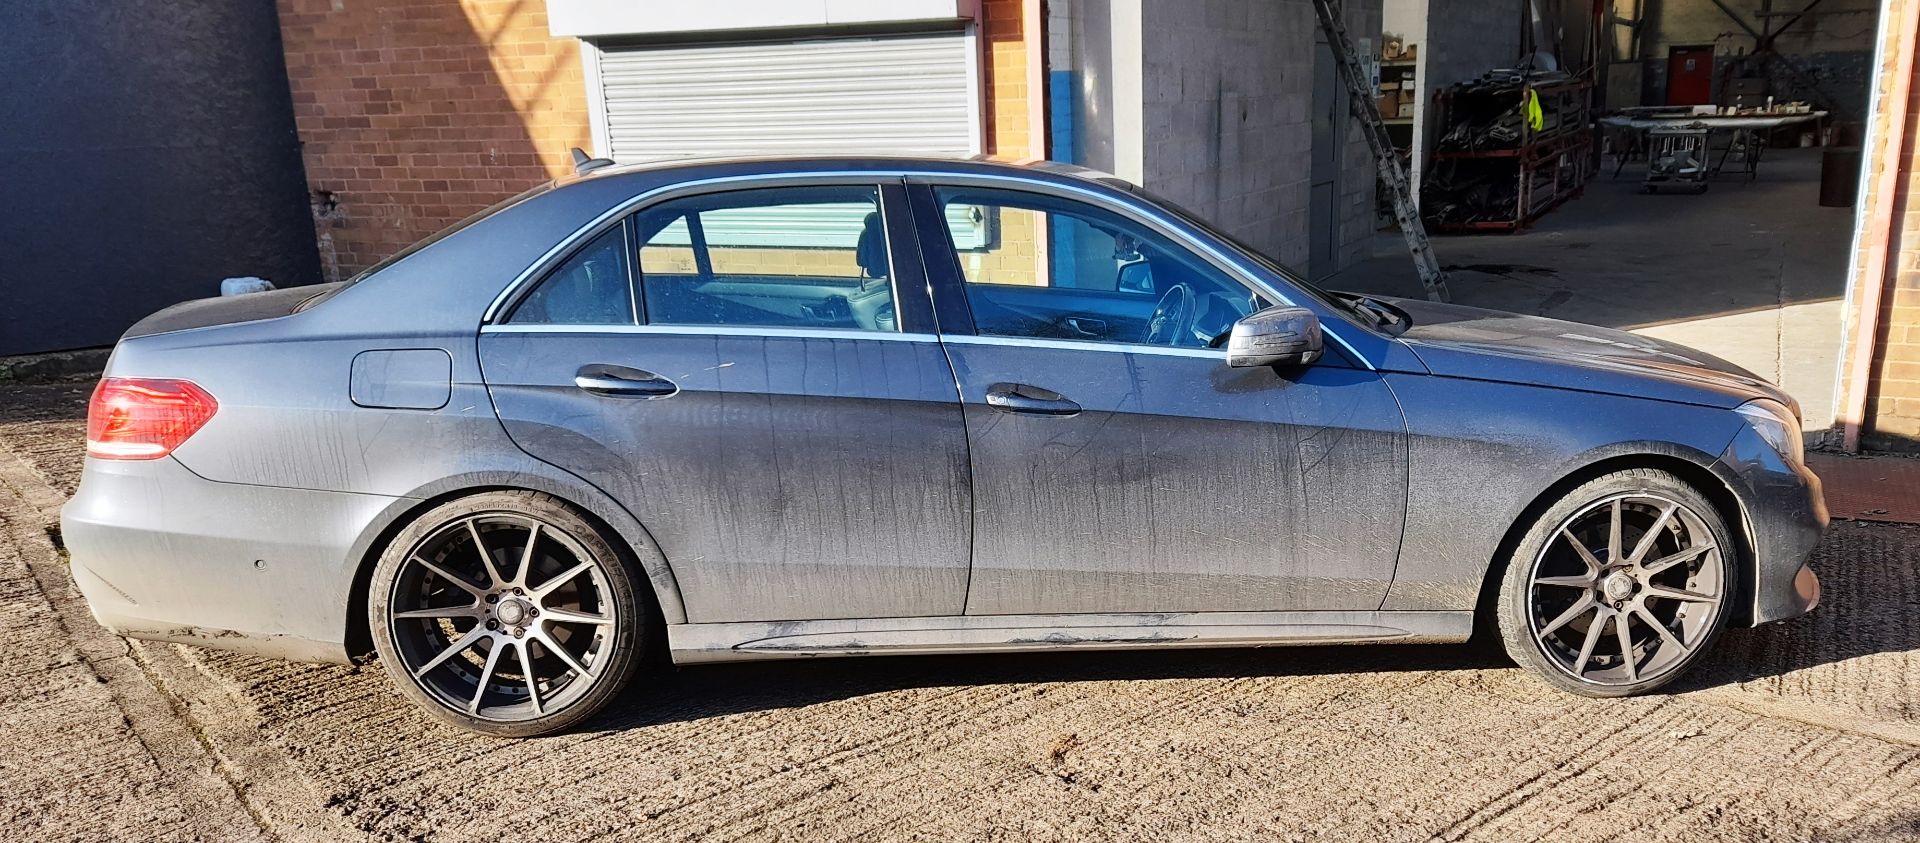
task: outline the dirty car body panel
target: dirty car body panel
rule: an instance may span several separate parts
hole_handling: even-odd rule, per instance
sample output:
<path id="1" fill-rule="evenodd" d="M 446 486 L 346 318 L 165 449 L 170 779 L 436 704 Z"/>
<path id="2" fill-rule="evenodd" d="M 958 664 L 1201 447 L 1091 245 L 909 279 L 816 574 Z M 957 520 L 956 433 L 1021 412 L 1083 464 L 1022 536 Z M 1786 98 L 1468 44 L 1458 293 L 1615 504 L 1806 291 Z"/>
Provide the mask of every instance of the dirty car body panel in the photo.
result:
<path id="1" fill-rule="evenodd" d="M 1607 465 L 1669 466 L 1699 480 L 1739 533 L 1739 621 L 1761 623 L 1811 610 L 1819 587 L 1804 562 L 1827 519 L 1816 477 L 1752 431 L 1734 410 L 1754 400 L 1788 400 L 1755 377 L 1687 350 L 1597 328 L 1401 301 L 1415 328 L 1397 334 L 1170 207 L 1110 178 L 1056 166 L 903 159 L 780 159 L 682 163 L 595 171 L 519 195 L 347 284 L 180 305 L 135 326 L 117 347 L 107 377 L 189 379 L 220 402 L 207 424 L 161 459 L 90 459 L 62 524 L 79 584 L 102 621 L 122 633 L 303 659 L 346 660 L 366 652 L 365 589 L 371 566 L 394 534 L 432 504 L 483 490 L 526 489 L 553 495 L 605 527 L 642 571 L 673 657 L 684 662 L 866 653 L 1462 640 L 1516 530 L 1559 488 Z M 1303 307 L 1324 327 L 1327 353 L 1306 367 L 1230 368 L 1220 347 L 1140 348 L 996 337 L 974 324 L 962 274 L 983 268 L 925 191 L 943 185 L 990 186 L 1079 203 L 1183 250 L 1194 264 L 1267 304 Z M 660 203 L 705 194 L 799 185 L 877 185 L 879 209 L 861 233 L 861 267 L 820 282 L 847 288 L 781 328 L 656 324 L 638 291 L 629 325 L 514 324 L 515 308 L 595 238 L 623 225 Z M 642 397 L 608 387 L 601 375 L 640 372 L 672 385 Z M 710 287 L 715 268 L 701 258 L 691 289 L 773 296 L 776 285 Z M 676 250 L 731 236 L 718 224 L 671 241 Z M 895 311 L 878 321 L 860 303 L 884 286 Z M 884 235 L 884 271 L 868 264 L 867 241 Z M 636 285 L 650 278 L 648 256 L 628 254 Z M 1011 213 L 979 242 L 1011 235 Z"/>

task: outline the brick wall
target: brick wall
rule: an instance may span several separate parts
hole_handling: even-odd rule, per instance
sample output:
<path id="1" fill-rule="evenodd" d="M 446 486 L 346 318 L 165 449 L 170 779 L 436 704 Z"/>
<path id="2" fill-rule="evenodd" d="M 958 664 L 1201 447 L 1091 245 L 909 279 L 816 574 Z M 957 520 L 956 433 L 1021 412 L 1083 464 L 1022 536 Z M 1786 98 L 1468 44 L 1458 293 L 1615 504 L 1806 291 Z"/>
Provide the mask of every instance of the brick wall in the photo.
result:
<path id="1" fill-rule="evenodd" d="M 1920 210 L 1912 209 L 1911 200 L 1920 184 L 1920 156 L 1916 156 L 1916 134 L 1920 134 L 1920 78 L 1911 83 L 1902 148 L 1896 151 L 1880 148 L 1863 150 L 1870 189 L 1861 199 L 1865 219 L 1873 215 L 1876 203 L 1893 202 L 1884 276 L 1877 278 L 1862 277 L 1871 243 L 1862 242 L 1853 267 L 1860 286 L 1881 284 L 1882 298 L 1863 423 L 1862 446 L 1872 449 L 1920 451 Z M 1900 167 L 1893 197 L 1881 197 L 1871 188 L 1888 165 Z M 1913 0 L 1890 0 L 1883 11 L 1891 24 Z M 1890 42 L 1882 46 L 1882 61 L 1890 62 L 1896 50 L 1913 50 L 1916 45 Z M 1884 141 L 1888 120 L 1884 108 L 1873 116 L 1875 135 Z M 1891 96 L 1892 74 L 1881 74 L 1879 96 Z M 1915 64 L 1916 76 L 1920 76 L 1920 63 Z M 1896 37 L 1890 24 L 1888 38 Z"/>
<path id="2" fill-rule="evenodd" d="M 984 153 L 1011 159 L 1042 156 L 1045 150 L 1033 149 L 1029 111 L 1027 45 L 1022 0 L 983 0 L 980 6 L 980 31 L 984 52 L 981 79 L 985 101 Z"/>
<path id="3" fill-rule="evenodd" d="M 472 213 L 570 168 L 569 148 L 591 146 L 577 41 L 548 36 L 545 3 L 538 0 L 278 0 L 289 78 L 310 189 L 332 192 L 336 208 L 314 208 L 322 258 L 330 278 L 347 276 Z"/>

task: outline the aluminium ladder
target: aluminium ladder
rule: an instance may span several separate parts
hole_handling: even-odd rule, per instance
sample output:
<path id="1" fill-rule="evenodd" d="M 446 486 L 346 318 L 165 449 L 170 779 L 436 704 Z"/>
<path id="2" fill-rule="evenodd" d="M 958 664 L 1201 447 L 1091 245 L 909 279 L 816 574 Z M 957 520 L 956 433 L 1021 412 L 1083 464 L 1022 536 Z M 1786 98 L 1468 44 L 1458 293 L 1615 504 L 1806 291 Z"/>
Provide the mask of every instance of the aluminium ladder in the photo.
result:
<path id="1" fill-rule="evenodd" d="M 1412 195 L 1409 175 L 1403 167 L 1382 119 L 1368 78 L 1355 55 L 1353 45 L 1347 34 L 1338 0 L 1312 0 L 1315 10 L 1331 51 L 1347 87 L 1350 109 L 1361 124 L 1381 178 L 1388 186 L 1392 195 L 1396 219 L 1407 243 L 1428 299 L 1445 303 L 1450 300 L 1446 277 L 1434 254 Z"/>

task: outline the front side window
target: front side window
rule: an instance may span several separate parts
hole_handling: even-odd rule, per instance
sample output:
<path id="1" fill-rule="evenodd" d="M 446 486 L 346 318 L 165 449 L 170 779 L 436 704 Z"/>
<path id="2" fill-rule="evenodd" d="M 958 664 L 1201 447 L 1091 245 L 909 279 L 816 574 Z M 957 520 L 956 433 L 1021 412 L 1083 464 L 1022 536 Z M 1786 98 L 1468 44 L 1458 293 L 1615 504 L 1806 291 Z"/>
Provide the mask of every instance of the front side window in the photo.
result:
<path id="1" fill-rule="evenodd" d="M 940 188 L 935 193 L 948 228 L 977 332 L 989 336 L 1041 338 L 1205 348 L 1220 346 L 1236 320 L 1272 303 L 1160 232 L 1090 204 L 1044 195 L 992 189 Z"/>
<path id="2" fill-rule="evenodd" d="M 514 310 L 508 322 L 516 324 L 585 325 L 631 325 L 635 323 L 634 299 L 624 226 L 617 226 L 595 238 L 547 276 Z"/>
<path id="3" fill-rule="evenodd" d="M 777 187 L 674 199 L 651 207 L 636 215 L 640 275 L 647 323 L 663 325 L 778 327 L 881 331 L 897 330 L 887 239 L 877 187 Z"/>

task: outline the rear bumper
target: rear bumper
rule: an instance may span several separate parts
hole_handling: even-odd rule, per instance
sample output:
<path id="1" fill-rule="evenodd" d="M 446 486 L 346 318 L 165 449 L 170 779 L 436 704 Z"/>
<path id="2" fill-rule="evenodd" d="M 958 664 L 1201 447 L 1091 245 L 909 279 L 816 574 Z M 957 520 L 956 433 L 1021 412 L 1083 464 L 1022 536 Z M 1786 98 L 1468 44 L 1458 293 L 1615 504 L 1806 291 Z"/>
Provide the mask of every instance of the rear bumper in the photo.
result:
<path id="1" fill-rule="evenodd" d="M 185 643 L 306 661 L 346 661 L 345 631 L 354 567 L 349 547 L 395 498 L 205 481 L 171 458 L 150 461 L 88 461 L 77 495 L 62 509 L 62 535 L 71 556 L 73 576 L 98 621 L 115 632 L 132 637 Z"/>
<path id="2" fill-rule="evenodd" d="M 1819 478 L 1803 464 L 1789 464 L 1751 429 L 1742 429 L 1714 466 L 1732 485 L 1745 510 L 1747 533 L 1754 560 L 1749 621 L 1753 625 L 1792 618 L 1808 613 L 1818 605 L 1821 593 L 1819 580 L 1808 561 L 1830 521 Z"/>

